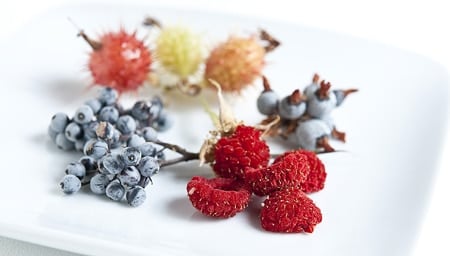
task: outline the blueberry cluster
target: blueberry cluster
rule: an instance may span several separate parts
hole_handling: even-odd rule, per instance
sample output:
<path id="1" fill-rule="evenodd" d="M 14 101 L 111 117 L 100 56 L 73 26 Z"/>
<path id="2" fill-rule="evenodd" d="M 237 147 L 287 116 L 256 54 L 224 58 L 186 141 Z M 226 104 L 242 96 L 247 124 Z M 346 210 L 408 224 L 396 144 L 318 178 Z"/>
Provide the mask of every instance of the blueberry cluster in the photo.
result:
<path id="1" fill-rule="evenodd" d="M 82 151 L 84 155 L 76 162 L 69 163 L 66 168 L 66 174 L 60 183 L 62 191 L 67 194 L 72 194 L 80 190 L 81 186 L 89 184 L 92 192 L 96 194 L 104 194 L 112 200 L 121 201 L 125 196 L 129 205 L 138 206 L 144 202 L 146 197 L 144 188 L 151 182 L 151 177 L 159 171 L 160 163 L 164 158 L 164 151 L 152 142 L 157 142 L 158 131 L 166 131 L 171 125 L 171 121 L 163 109 L 163 105 L 160 99 L 156 97 L 149 101 L 137 101 L 130 110 L 125 110 L 118 102 L 118 92 L 110 88 L 103 88 L 97 98 L 89 100 L 82 106 L 76 110 L 75 115 L 70 119 L 65 113 L 58 113 L 53 116 L 48 130 L 50 136 L 59 148 L 66 150 L 77 150 Z"/>
<path id="2" fill-rule="evenodd" d="M 287 137 L 293 135 L 298 146 L 304 149 L 314 151 L 335 151 L 328 143 L 328 138 L 333 138 L 345 142 L 345 133 L 341 132 L 337 130 L 331 115 L 332 111 L 341 105 L 347 95 L 357 91 L 356 89 L 340 90 L 330 90 L 331 84 L 322 80 L 319 84 L 319 76 L 315 73 L 312 83 L 305 87 L 302 93 L 298 88 L 292 93 L 280 99 L 276 92 L 272 90 L 267 79 L 263 77 L 264 90 L 257 99 L 257 108 L 260 113 L 269 116 L 263 123 L 277 122 L 271 127 L 272 131 L 269 134 Z"/>

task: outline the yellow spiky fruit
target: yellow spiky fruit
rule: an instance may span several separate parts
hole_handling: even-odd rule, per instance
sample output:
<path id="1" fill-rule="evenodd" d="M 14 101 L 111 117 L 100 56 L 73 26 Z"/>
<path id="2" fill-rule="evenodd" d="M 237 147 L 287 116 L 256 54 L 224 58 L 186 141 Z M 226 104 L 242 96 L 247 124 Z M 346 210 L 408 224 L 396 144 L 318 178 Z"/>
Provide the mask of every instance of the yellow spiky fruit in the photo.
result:
<path id="1" fill-rule="evenodd" d="M 206 61 L 205 74 L 205 79 L 211 79 L 218 82 L 221 86 L 222 90 L 228 92 L 239 91 L 253 82 L 256 78 L 260 76 L 265 63 L 264 59 L 266 52 L 259 42 L 256 37 L 251 37 L 245 38 L 241 37 L 231 36 L 228 40 L 220 44 L 214 49 L 211 52 Z"/>
<path id="2" fill-rule="evenodd" d="M 191 75 L 197 72 L 204 59 L 205 47 L 201 38 L 199 35 L 194 33 L 186 27 L 178 26 L 173 26 L 169 27 L 164 27 L 160 33 L 156 40 L 155 57 L 163 68 L 177 76 L 182 80 L 186 79 Z"/>

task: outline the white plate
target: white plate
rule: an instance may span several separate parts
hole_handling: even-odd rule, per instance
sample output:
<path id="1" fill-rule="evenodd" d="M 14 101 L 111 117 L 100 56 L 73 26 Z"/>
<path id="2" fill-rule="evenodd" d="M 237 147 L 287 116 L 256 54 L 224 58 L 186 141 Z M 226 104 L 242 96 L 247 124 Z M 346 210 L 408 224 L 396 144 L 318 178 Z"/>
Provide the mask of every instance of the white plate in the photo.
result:
<path id="1" fill-rule="evenodd" d="M 420 56 L 347 36 L 280 23 L 221 14 L 164 9 L 153 6 L 92 6 L 69 6 L 51 11 L 29 24 L 1 47 L 0 69 L 4 71 L 0 78 L 1 130 L 3 138 L 0 196 L 0 235 L 79 253 L 101 255 L 260 255 L 286 254 L 323 255 L 407 255 L 414 243 L 428 197 L 445 129 L 448 99 L 448 77 L 442 67 Z M 212 175 L 207 168 L 199 169 L 194 162 L 168 169 L 156 176 L 154 185 L 147 188 L 149 198 L 145 204 L 136 209 L 84 192 L 71 196 L 63 196 L 57 185 L 66 164 L 79 156 L 57 150 L 46 136 L 47 125 L 53 113 L 63 111 L 70 114 L 85 100 L 94 94 L 96 90 L 86 91 L 88 73 L 83 71 L 89 47 L 74 35 L 78 32 L 66 21 L 69 16 L 92 35 L 104 28 L 116 28 L 120 23 L 129 28 L 136 28 L 146 13 L 155 16 L 165 23 L 184 23 L 202 32 L 214 34 L 218 39 L 233 31 L 253 32 L 259 27 L 264 27 L 282 41 L 283 45 L 269 56 L 265 72 L 281 95 L 308 84 L 313 73 L 318 72 L 331 81 L 336 88 L 358 87 L 361 91 L 347 100 L 335 116 L 338 127 L 348 132 L 348 143 L 334 145 L 350 152 L 321 155 L 327 167 L 328 177 L 325 189 L 311 196 L 323 211 L 323 221 L 311 235 L 297 234 L 275 234 L 263 231 L 259 225 L 258 213 L 259 201 L 255 200 L 245 212 L 225 221 L 204 217 L 193 209 L 186 196 L 185 185 L 192 175 Z M 170 132 L 162 135 L 164 139 L 181 144 L 192 150 L 197 150 L 212 125 L 196 100 L 186 100 L 185 105 L 169 99 L 176 124 Z M 263 118 L 256 113 L 255 100 L 258 89 L 251 89 L 233 103 L 238 116 L 251 125 Z M 148 88 L 140 97 L 148 96 Z"/>

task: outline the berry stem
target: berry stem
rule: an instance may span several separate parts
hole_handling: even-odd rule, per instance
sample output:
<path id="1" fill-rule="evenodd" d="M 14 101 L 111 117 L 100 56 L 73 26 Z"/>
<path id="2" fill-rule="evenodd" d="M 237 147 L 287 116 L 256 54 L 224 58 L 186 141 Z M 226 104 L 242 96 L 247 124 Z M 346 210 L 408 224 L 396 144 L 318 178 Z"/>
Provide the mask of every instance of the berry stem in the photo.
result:
<path id="1" fill-rule="evenodd" d="M 267 78 L 265 78 L 267 77 L 263 75 L 262 77 L 263 81 L 264 92 L 267 92 L 272 91 L 270 84 Z"/>
<path id="2" fill-rule="evenodd" d="M 268 53 L 272 51 L 278 47 L 281 44 L 280 41 L 279 41 L 273 37 L 266 31 L 262 29 L 260 29 L 260 35 L 259 35 L 261 40 L 268 42 L 268 46 L 267 44 L 264 48 L 267 54 Z"/>
<path id="3" fill-rule="evenodd" d="M 155 143 L 179 154 L 182 155 L 181 157 L 168 160 L 164 160 L 159 163 L 161 167 L 173 165 L 178 163 L 183 162 L 194 160 L 198 160 L 199 158 L 199 153 L 190 152 L 183 148 L 177 145 L 165 142 L 159 140 L 154 142 Z"/>
<path id="4" fill-rule="evenodd" d="M 157 27 L 161 29 L 162 28 L 162 24 L 157 20 L 154 18 L 150 17 L 146 17 L 143 22 L 142 24 L 145 26 L 154 27 L 152 26 Z"/>
<path id="5" fill-rule="evenodd" d="M 102 44 L 100 42 L 93 40 L 85 34 L 83 30 L 80 30 L 77 36 L 81 36 L 91 47 L 94 51 L 100 50 L 102 46 Z"/>

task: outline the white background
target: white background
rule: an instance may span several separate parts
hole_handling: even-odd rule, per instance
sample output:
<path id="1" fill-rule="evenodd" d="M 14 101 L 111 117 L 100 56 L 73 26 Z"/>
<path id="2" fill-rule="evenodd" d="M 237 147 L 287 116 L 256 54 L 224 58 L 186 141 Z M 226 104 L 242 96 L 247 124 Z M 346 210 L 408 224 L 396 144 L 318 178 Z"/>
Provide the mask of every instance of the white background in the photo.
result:
<path id="1" fill-rule="evenodd" d="M 368 1 L 360 0 L 341 0 L 337 1 L 329 0 L 292 1 L 282 0 L 267 1 L 219 0 L 214 1 L 202 0 L 183 1 L 179 0 L 147 0 L 146 3 L 153 3 L 182 6 L 188 8 L 224 11 L 293 22 L 302 25 L 336 31 L 355 36 L 369 39 L 422 54 L 439 62 L 450 70 L 450 7 L 447 6 L 448 0 L 387 0 Z M 440 158 L 440 169 L 436 179 L 426 218 L 422 224 L 422 230 L 416 245 L 413 255 L 450 255 L 449 237 L 450 227 L 450 213 L 448 196 L 450 196 L 449 176 L 450 162 L 450 135 L 444 139 L 446 145 Z M 0 40 L 6 40 L 35 16 L 51 7 L 74 1 L 66 0 L 62 1 L 50 0 L 15 0 L 0 3 Z M 13 255 L 75 255 L 56 250 L 0 237 L 0 255 L 8 256 Z M 89 2 L 79 0 L 75 2 Z"/>

